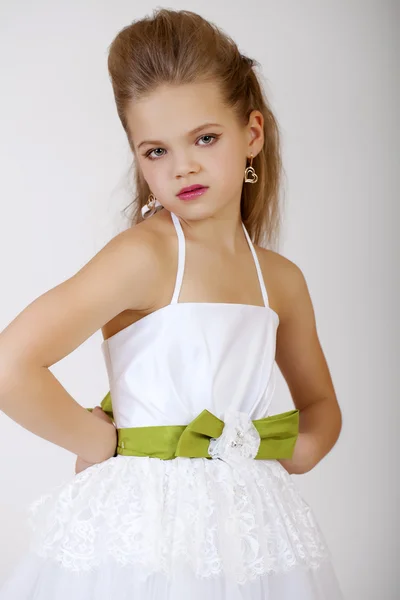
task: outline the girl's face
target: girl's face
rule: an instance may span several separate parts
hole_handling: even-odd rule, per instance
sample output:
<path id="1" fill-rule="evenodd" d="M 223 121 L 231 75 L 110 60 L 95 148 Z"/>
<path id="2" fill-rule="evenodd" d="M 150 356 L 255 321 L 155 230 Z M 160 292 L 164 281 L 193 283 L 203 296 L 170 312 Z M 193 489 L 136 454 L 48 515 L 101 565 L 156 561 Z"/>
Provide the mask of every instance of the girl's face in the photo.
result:
<path id="1" fill-rule="evenodd" d="M 149 96 L 132 104 L 127 116 L 129 128 L 132 134 L 136 162 L 152 192 L 160 203 L 168 210 L 176 213 L 186 220 L 202 219 L 221 213 L 226 214 L 239 212 L 241 193 L 247 160 L 251 153 L 255 157 L 263 146 L 263 116 L 259 111 L 253 111 L 246 127 L 240 126 L 232 110 L 223 105 L 216 83 L 202 83 L 175 86 L 169 85 L 161 86 Z M 196 198 L 184 200 L 177 195 L 182 188 L 198 184 L 207 188 L 206 192 Z"/>

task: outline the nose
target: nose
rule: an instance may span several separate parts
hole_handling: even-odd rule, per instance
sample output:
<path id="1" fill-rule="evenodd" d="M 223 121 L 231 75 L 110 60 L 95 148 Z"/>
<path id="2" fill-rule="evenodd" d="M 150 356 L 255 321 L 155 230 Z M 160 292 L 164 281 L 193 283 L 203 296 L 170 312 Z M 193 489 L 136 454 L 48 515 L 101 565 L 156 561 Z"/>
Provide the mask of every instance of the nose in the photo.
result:
<path id="1" fill-rule="evenodd" d="M 199 172 L 200 168 L 198 162 L 193 159 L 189 156 L 182 156 L 176 160 L 174 167 L 175 173 L 175 177 L 178 179 L 187 177 L 190 174 L 195 174 Z"/>

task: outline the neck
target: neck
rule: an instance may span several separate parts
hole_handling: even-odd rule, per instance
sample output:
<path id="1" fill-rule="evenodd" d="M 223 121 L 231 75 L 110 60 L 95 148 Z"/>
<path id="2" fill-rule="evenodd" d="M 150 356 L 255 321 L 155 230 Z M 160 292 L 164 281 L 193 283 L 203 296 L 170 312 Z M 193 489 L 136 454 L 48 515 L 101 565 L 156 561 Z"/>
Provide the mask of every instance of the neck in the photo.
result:
<path id="1" fill-rule="evenodd" d="M 228 205 L 219 211 L 203 218 L 199 219 L 188 219 L 178 215 L 186 238 L 195 242 L 203 244 L 209 248 L 218 251 L 223 250 L 231 253 L 235 253 L 243 248 L 243 244 L 247 243 L 244 237 L 243 227 L 240 212 L 240 206 L 232 208 Z"/>

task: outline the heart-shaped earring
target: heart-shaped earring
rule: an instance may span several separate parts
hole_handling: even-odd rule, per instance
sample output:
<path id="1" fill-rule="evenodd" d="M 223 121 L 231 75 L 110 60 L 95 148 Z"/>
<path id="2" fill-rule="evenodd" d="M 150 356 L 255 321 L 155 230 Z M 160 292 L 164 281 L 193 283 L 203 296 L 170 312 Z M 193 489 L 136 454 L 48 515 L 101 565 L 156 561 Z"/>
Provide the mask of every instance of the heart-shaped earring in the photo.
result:
<path id="1" fill-rule="evenodd" d="M 258 176 L 255 172 L 254 168 L 252 166 L 253 159 L 253 155 L 251 153 L 250 160 L 250 166 L 245 169 L 245 182 L 248 183 L 256 183 L 258 180 Z"/>

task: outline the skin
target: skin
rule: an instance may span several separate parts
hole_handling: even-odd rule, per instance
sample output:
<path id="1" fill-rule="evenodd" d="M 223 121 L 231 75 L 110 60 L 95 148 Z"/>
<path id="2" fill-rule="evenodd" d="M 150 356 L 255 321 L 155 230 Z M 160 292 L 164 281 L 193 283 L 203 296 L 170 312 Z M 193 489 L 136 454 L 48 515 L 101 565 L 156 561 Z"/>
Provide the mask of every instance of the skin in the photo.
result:
<path id="1" fill-rule="evenodd" d="M 253 110 L 246 126 L 239 125 L 233 112 L 223 104 L 218 88 L 214 83 L 199 82 L 185 86 L 164 86 L 128 108 L 128 124 L 132 134 L 136 163 L 152 192 L 165 208 L 149 219 L 117 235 L 74 276 L 37 298 L 16 317 L 0 335 L 0 409 L 32 432 L 78 455 L 76 472 L 114 456 L 117 439 L 115 427 L 99 407 L 91 414 L 78 404 L 52 374 L 49 367 L 67 355 L 101 328 L 105 340 L 137 320 L 170 303 L 176 275 L 177 245 L 176 235 L 169 211 L 179 215 L 186 239 L 188 257 L 179 302 L 220 302 L 263 305 L 253 260 L 241 226 L 240 199 L 245 167 L 251 154 L 255 157 L 263 146 L 263 115 Z M 280 317 L 277 338 L 276 361 L 289 387 L 295 406 L 300 409 L 300 434 L 291 460 L 279 461 L 290 473 L 305 473 L 314 467 L 333 447 L 341 430 L 341 415 L 327 364 L 317 335 L 314 311 L 304 275 L 295 264 L 277 253 L 256 247 L 271 306 Z M 209 187 L 207 192 L 194 201 L 184 203 L 177 195 L 180 189 L 195 182 Z M 190 131 L 207 121 L 220 124 L 189 135 Z M 157 140 L 156 144 L 140 144 L 145 140 Z"/>
<path id="2" fill-rule="evenodd" d="M 87 462 L 84 458 L 78 456 L 75 465 L 75 473 L 77 474 L 96 463 Z M 100 419 L 108 423 L 113 423 L 112 419 L 102 410 L 100 406 L 96 406 L 91 413 Z"/>

